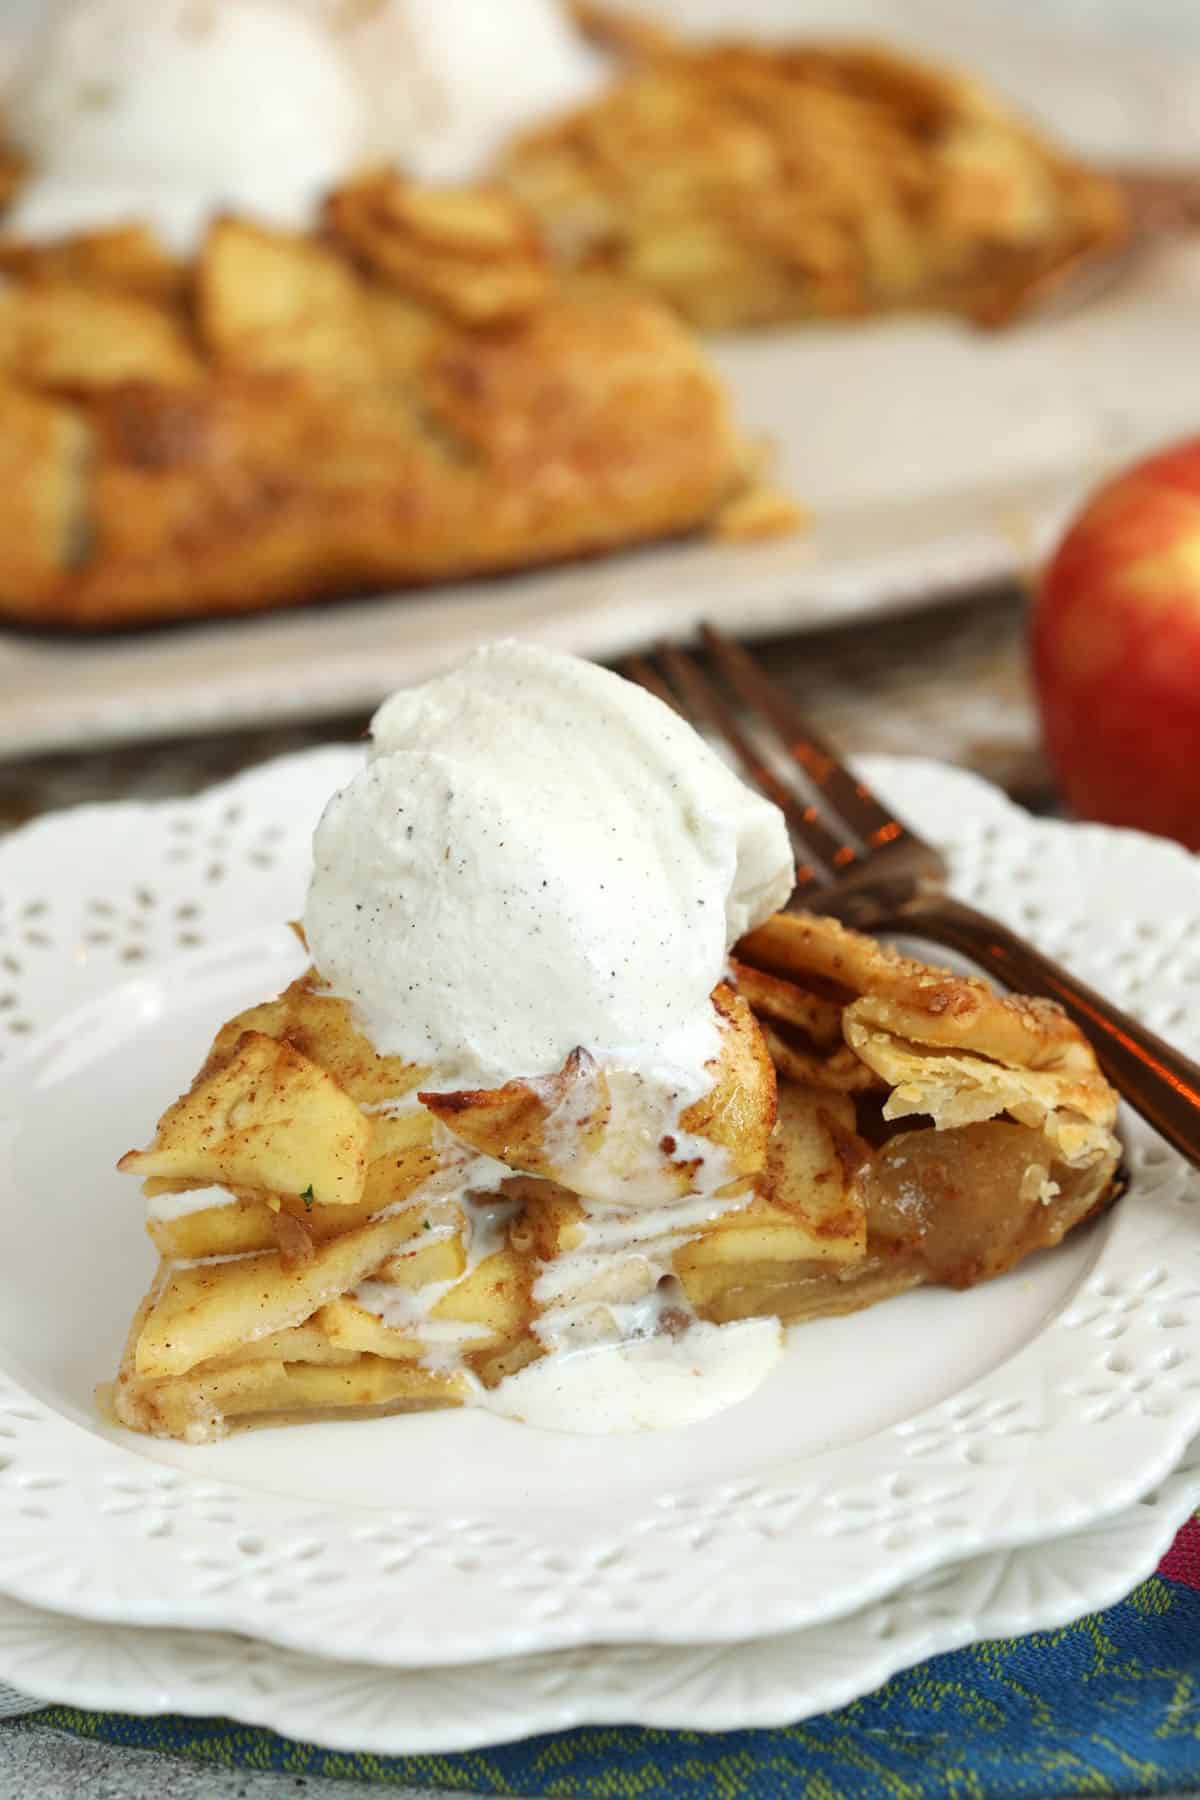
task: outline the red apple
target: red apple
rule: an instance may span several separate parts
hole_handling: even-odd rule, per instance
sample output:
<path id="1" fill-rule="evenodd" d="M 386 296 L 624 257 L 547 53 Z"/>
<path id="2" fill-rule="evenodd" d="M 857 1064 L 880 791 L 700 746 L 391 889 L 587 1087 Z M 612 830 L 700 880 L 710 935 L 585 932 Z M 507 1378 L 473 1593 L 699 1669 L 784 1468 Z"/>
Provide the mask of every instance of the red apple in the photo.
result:
<path id="1" fill-rule="evenodd" d="M 1083 818 L 1142 828 L 1200 849 L 1200 437 L 1154 455 L 1100 488 L 1072 524 L 1044 573 L 1034 611 L 1032 633 L 1034 677 L 1048 754 L 1069 807 Z"/>

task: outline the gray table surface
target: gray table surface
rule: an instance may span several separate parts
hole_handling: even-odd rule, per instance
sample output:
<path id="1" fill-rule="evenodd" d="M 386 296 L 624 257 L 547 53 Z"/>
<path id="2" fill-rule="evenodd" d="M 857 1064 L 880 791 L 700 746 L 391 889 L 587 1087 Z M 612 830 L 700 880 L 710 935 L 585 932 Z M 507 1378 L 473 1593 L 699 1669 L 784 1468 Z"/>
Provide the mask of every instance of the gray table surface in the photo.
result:
<path id="1" fill-rule="evenodd" d="M 123 1800 L 235 1800 L 366 1800 L 370 1794 L 387 1794 L 391 1800 L 430 1800 L 431 1790 L 263 1772 L 224 1772 L 145 1750 L 136 1751 L 81 1740 L 30 1719 L 0 1725 L 0 1800 Z M 482 1796 L 459 1792 L 455 1800 L 483 1800 Z"/>

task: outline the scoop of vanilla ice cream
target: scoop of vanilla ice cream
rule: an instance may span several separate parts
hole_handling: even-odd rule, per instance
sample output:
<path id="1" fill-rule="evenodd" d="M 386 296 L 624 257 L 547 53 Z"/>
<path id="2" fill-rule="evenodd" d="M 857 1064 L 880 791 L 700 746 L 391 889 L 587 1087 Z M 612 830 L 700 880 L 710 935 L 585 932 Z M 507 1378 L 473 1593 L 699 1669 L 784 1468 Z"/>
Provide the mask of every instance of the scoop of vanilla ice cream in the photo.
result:
<path id="1" fill-rule="evenodd" d="M 328 32 L 302 10 L 279 0 L 73 0 L 53 11 L 11 85 L 7 103 L 7 125 L 35 171 L 5 223 L 11 233 L 38 238 L 138 219 L 151 223 L 176 249 L 190 249 L 216 211 L 231 208 L 285 227 L 309 223 L 322 194 L 361 162 L 369 151 L 367 109 L 352 71 Z"/>
<path id="2" fill-rule="evenodd" d="M 568 17 L 560 0 L 380 0 L 364 7 L 337 0 L 305 0 L 323 12 L 337 30 L 368 100 L 372 158 L 393 163 L 416 179 L 436 183 L 473 181 L 486 171 L 505 141 L 515 132 L 583 102 L 597 91 L 609 73 L 609 61 L 590 46 Z"/>
<path id="3" fill-rule="evenodd" d="M 672 710 L 638 687 L 592 664 L 531 646 L 506 642 L 483 648 L 450 674 L 392 697 L 373 720 L 370 762 L 328 805 L 314 838 L 314 872 L 303 922 L 315 963 L 334 990 L 350 999 L 375 1048 L 447 1072 L 443 1086 L 550 1074 L 580 1045 L 601 1061 L 699 1072 L 717 1046 L 710 999 L 733 941 L 784 903 L 794 882 L 792 858 L 782 814 L 748 789 Z"/>
<path id="4" fill-rule="evenodd" d="M 604 80 L 608 65 L 573 26 L 556 0 L 227 0 L 62 0 L 49 14 L 7 86 L 7 124 L 35 171 L 5 222 L 9 232 L 36 239 L 142 219 L 181 253 L 193 249 L 214 213 L 231 209 L 287 229 L 312 224 L 323 194 L 368 164 L 389 161 L 417 179 L 440 182 L 478 179 L 510 133 L 583 100 Z"/>

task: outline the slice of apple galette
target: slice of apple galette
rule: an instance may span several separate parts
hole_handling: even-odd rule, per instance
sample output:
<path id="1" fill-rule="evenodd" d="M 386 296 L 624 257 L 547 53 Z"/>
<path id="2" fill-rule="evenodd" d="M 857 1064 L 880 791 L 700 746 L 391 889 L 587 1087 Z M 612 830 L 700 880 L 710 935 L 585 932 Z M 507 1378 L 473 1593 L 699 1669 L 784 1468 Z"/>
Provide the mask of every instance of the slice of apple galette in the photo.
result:
<path id="1" fill-rule="evenodd" d="M 780 913 L 743 939 L 711 1002 L 719 1047 L 708 1091 L 667 1119 L 656 1081 L 576 1051 L 556 1074 L 474 1091 L 429 1092 L 426 1070 L 376 1051 L 316 971 L 224 1026 L 191 1089 L 164 1113 L 152 1144 L 121 1159 L 143 1182 L 160 1269 L 135 1318 L 110 1404 L 118 1420 L 133 1429 L 202 1443 L 238 1424 L 481 1404 L 515 1417 L 593 1430 L 597 1391 L 659 1384 L 660 1405 L 626 1408 L 626 1427 L 703 1415 L 680 1387 L 729 1395 L 729 1358 L 737 1362 L 736 1392 L 748 1392 L 776 1354 L 781 1324 L 851 1311 L 929 1281 L 965 1289 L 1058 1242 L 1114 1193 L 1116 1100 L 1084 1039 L 1051 1003 L 999 997 L 983 982 L 919 964 L 822 918 Z"/>

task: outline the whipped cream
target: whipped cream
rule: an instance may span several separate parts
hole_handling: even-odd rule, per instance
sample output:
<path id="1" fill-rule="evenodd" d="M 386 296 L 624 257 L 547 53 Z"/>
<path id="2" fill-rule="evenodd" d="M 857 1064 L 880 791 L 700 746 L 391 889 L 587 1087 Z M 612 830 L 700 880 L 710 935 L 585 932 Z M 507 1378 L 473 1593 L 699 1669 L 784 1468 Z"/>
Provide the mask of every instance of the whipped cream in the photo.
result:
<path id="1" fill-rule="evenodd" d="M 420 180 L 477 180 L 509 134 L 584 99 L 604 81 L 606 70 L 555 0 L 239 0 L 67 0 L 53 10 L 8 86 L 5 124 L 35 171 L 5 222 L 7 231 L 33 239 L 142 220 L 180 253 L 194 248 L 214 214 L 230 209 L 284 228 L 301 228 L 314 221 L 323 193 L 368 165 L 389 161 Z"/>
<path id="2" fill-rule="evenodd" d="M 348 998 L 377 1050 L 435 1070 L 427 1086 L 487 1085 L 555 1073 L 577 1045 L 602 1064 L 661 1071 L 663 1086 L 696 1097 L 712 1080 L 703 1070 L 719 1043 L 710 999 L 735 939 L 781 907 L 792 889 L 793 865 L 784 821 L 776 808 L 750 791 L 670 708 L 632 683 L 579 659 L 527 645 L 502 642 L 478 651 L 451 674 L 393 696 L 372 721 L 370 762 L 327 806 L 314 838 L 314 872 L 303 922 L 315 962 L 334 990 Z"/>

